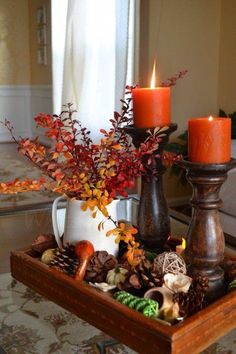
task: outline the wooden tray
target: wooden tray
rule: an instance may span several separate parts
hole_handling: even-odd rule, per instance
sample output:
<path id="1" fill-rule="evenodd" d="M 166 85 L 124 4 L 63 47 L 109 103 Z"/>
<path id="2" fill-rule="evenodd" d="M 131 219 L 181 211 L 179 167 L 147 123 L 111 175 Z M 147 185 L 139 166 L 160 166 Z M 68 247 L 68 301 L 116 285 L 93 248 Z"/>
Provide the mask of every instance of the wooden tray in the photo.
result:
<path id="1" fill-rule="evenodd" d="M 236 291 L 233 291 L 220 299 L 203 310 L 180 323 L 171 327 L 154 320 L 146 318 L 141 314 L 121 304 L 112 298 L 111 294 L 103 293 L 84 282 L 78 283 L 71 278 L 58 271 L 48 267 L 37 259 L 32 257 L 29 250 L 25 249 L 20 251 L 13 251 L 11 254 L 11 271 L 13 277 L 52 301 L 66 309 L 140 353 L 157 354 L 166 354 L 170 353 L 175 354 L 190 354 L 198 353 L 206 348 L 217 340 L 217 339 L 236 327 Z"/>

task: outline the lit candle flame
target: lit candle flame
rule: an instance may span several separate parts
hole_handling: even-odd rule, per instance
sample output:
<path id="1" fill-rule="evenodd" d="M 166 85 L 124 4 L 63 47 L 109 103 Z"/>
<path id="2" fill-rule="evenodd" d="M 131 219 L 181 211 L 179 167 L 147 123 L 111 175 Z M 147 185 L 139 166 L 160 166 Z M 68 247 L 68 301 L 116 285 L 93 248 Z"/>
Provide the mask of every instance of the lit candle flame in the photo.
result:
<path id="1" fill-rule="evenodd" d="M 156 70 L 156 63 L 154 62 L 153 68 L 151 81 L 150 86 L 150 88 L 154 89 L 155 88 L 155 84 Z"/>
<path id="2" fill-rule="evenodd" d="M 176 252 L 177 254 L 181 254 L 186 248 L 186 241 L 183 237 L 182 240 L 182 241 L 181 245 L 177 245 L 176 248 Z"/>
<path id="3" fill-rule="evenodd" d="M 213 119 L 213 117 L 211 115 L 208 119 L 210 120 L 208 121 L 212 121 Z"/>

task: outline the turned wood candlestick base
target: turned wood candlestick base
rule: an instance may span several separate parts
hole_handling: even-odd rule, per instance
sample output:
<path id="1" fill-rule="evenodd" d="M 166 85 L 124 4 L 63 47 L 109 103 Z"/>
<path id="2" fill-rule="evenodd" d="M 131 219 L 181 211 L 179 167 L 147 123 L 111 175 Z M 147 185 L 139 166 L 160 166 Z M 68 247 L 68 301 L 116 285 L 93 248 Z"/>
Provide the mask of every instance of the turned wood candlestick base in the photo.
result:
<path id="1" fill-rule="evenodd" d="M 165 243 L 170 234 L 170 221 L 167 203 L 164 195 L 162 177 L 166 169 L 162 163 L 162 157 L 164 148 L 168 142 L 170 134 L 177 129 L 177 124 L 171 124 L 160 142 L 158 149 L 154 153 L 159 155 L 161 157 L 154 160 L 156 164 L 151 167 L 158 171 L 154 177 L 151 172 L 142 176 L 141 183 L 141 193 L 138 214 L 138 220 L 137 224 L 139 232 L 139 236 L 140 240 L 147 250 L 148 249 L 158 251 L 162 251 Z M 132 137 L 133 143 L 138 148 L 146 139 L 148 137 L 147 128 L 136 128 L 133 126 L 128 126 L 123 129 Z"/>
<path id="2" fill-rule="evenodd" d="M 209 278 L 209 285 L 208 298 L 216 298 L 220 296 L 225 292 L 224 275 L 222 268 L 219 265 L 224 257 L 224 253 L 225 243 L 223 231 L 221 227 L 218 210 L 221 206 L 222 202 L 219 197 L 219 192 L 222 185 L 227 177 L 227 172 L 236 166 L 236 159 L 231 159 L 230 162 L 222 164 L 207 164 L 195 163 L 184 160 L 176 162 L 178 165 L 186 169 L 187 173 L 186 175 L 188 180 L 192 186 L 193 192 L 191 200 L 191 204 L 193 208 L 193 213 L 189 228 L 187 235 L 187 241 L 185 253 L 188 266 L 188 271 L 190 275 L 201 274 Z"/>

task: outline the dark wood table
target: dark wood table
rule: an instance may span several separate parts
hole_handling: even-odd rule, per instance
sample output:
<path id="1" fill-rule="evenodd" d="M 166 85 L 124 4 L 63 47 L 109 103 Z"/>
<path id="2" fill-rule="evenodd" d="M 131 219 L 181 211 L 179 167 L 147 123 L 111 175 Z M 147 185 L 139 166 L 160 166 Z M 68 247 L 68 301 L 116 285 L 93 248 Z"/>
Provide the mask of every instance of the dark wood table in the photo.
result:
<path id="1" fill-rule="evenodd" d="M 39 259 L 33 257 L 30 249 L 26 249 L 18 251 L 11 252 L 11 268 L 12 276 L 37 292 L 66 309 L 140 353 L 147 354 L 166 354 L 170 353 L 175 354 L 190 354 L 199 353 L 228 332 L 236 327 L 236 290 L 229 293 L 198 313 L 173 326 L 168 326 L 158 321 L 144 317 L 143 315 L 134 310 L 130 309 L 113 299 L 111 294 L 103 293 L 84 282 L 78 283 L 71 278 L 41 263 Z M 178 224 L 174 221 L 176 232 L 181 236 L 186 228 L 183 224 Z"/>

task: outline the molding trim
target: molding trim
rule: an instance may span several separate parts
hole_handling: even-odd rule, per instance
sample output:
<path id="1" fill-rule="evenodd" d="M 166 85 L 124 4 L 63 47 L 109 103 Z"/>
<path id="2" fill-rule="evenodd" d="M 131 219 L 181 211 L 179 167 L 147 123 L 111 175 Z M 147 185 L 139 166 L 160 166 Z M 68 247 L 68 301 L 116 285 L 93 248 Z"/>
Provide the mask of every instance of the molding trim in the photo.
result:
<path id="1" fill-rule="evenodd" d="M 31 137 L 36 134 L 40 136 L 40 131 L 35 129 L 35 127 L 33 119 L 36 114 L 40 112 L 52 113 L 52 86 L 48 85 L 0 85 L 0 120 L 4 120 L 6 118 L 11 122 L 14 128 L 14 136 Z M 12 141 L 10 134 L 0 124 L 0 142 L 8 142 Z"/>
<path id="2" fill-rule="evenodd" d="M 45 144 L 50 146 L 51 142 L 51 140 L 44 136 L 44 130 L 41 128 L 36 128 L 35 121 L 34 123 L 34 118 L 38 113 L 43 112 L 50 114 L 53 113 L 52 102 L 52 86 L 45 85 L 43 86 L 37 86 L 35 85 L 31 87 L 31 126 L 32 136 L 34 137 L 38 136 L 41 143 Z"/>
<path id="3" fill-rule="evenodd" d="M 31 88 L 31 96 L 38 97 L 52 97 L 52 86 L 46 85 L 41 85 L 43 86 L 37 85 L 32 85 Z"/>
<path id="4" fill-rule="evenodd" d="M 27 85 L 0 85 L 0 120 L 8 119 L 14 127 L 14 134 L 16 137 L 20 136 L 24 137 L 31 136 L 31 130 L 30 115 L 31 111 L 30 106 L 31 88 Z M 0 142 L 7 142 L 12 141 L 11 134 L 3 127 L 5 126 L 0 126 Z"/>

